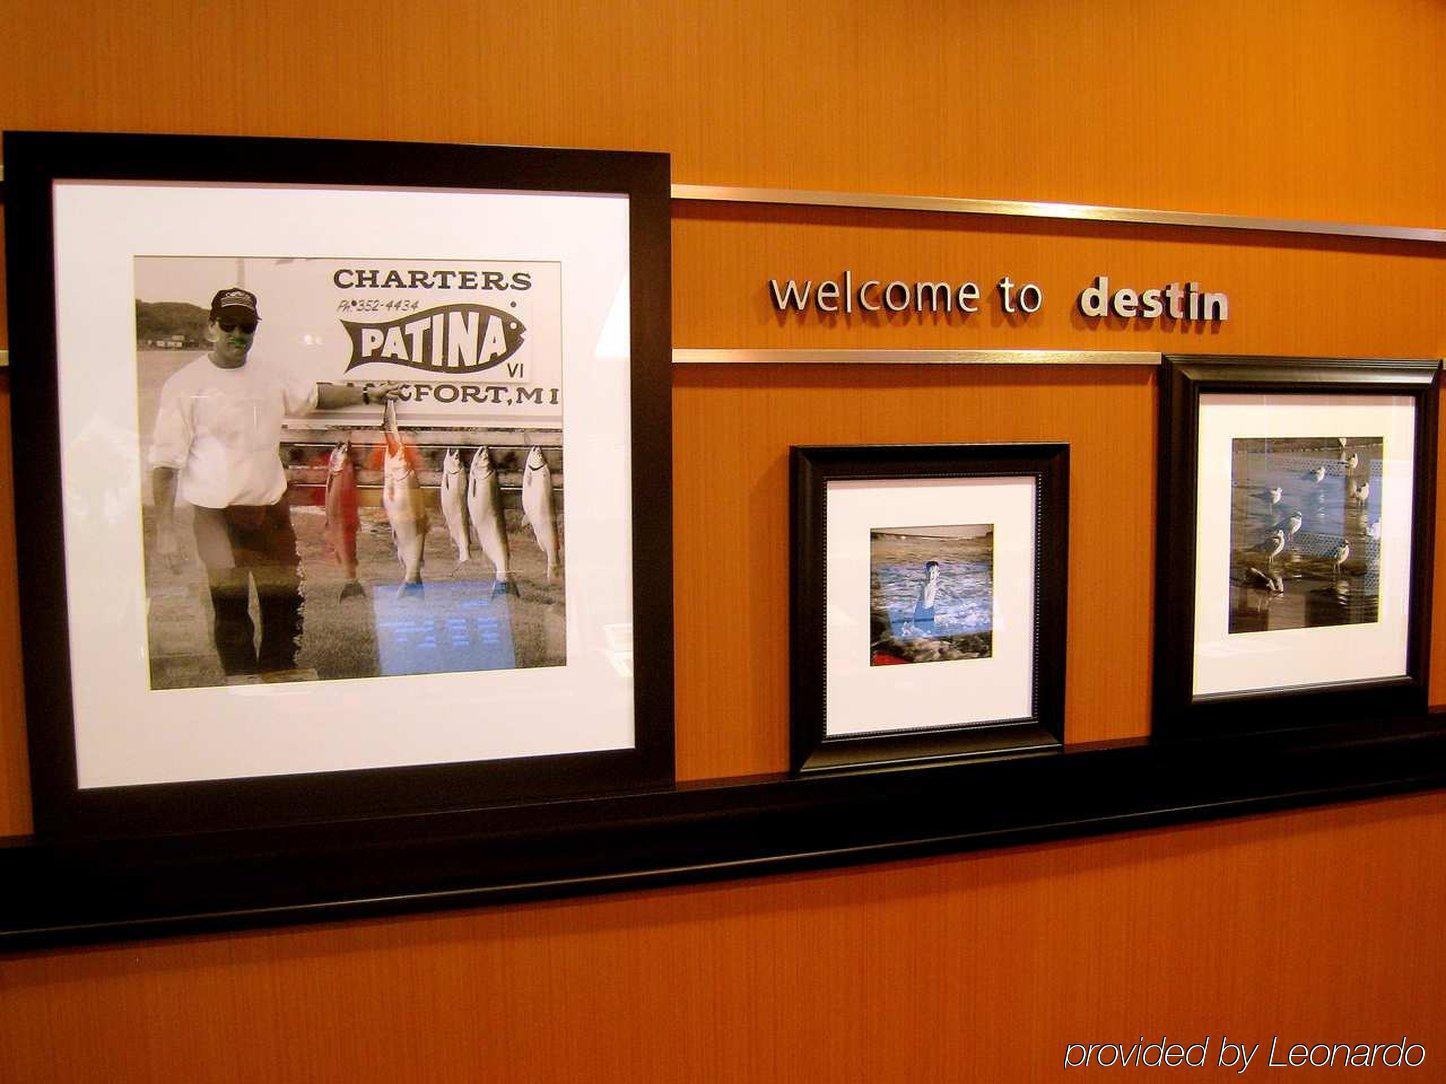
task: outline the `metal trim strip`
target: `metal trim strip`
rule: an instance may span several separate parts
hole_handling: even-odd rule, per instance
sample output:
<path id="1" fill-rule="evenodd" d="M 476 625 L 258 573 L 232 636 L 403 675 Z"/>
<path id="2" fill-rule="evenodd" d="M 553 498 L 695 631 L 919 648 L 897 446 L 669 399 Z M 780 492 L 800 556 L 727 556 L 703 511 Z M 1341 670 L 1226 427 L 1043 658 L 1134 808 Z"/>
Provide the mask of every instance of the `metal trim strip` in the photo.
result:
<path id="1" fill-rule="evenodd" d="M 1056 350 L 1029 350 L 1009 349 L 985 350 L 910 349 L 673 349 L 673 364 L 765 364 L 788 363 L 831 364 L 952 364 L 993 365 L 1120 365 L 1157 366 L 1161 364 L 1162 353 L 1145 351 Z"/>
<path id="2" fill-rule="evenodd" d="M 681 200 L 907 211 L 1220 229 L 1446 244 L 1446 228 L 1359 224 L 1065 203 L 829 191 L 816 191 L 753 187 L 673 184 L 672 199 Z"/>

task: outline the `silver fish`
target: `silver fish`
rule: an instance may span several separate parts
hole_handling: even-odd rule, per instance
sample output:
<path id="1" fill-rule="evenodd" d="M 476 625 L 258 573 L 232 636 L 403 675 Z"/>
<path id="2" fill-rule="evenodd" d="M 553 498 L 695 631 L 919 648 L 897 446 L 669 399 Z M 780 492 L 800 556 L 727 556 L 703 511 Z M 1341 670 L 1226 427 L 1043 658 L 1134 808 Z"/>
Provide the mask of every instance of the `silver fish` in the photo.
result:
<path id="1" fill-rule="evenodd" d="M 522 487 L 522 501 L 523 509 L 541 549 L 546 557 L 547 567 L 546 575 L 549 582 L 554 581 L 559 562 L 559 546 L 555 514 L 552 474 L 540 447 L 532 447 L 529 452 L 523 474 Z"/>
<path id="2" fill-rule="evenodd" d="M 466 470 L 456 449 L 448 449 L 444 456 L 440 489 L 440 501 L 449 536 L 456 545 L 459 566 L 470 559 L 470 543 L 467 519 L 468 480 Z"/>
<path id="3" fill-rule="evenodd" d="M 487 447 L 482 445 L 475 452 L 472 460 L 467 491 L 467 505 L 472 527 L 482 550 L 494 567 L 495 581 L 494 596 L 501 590 L 517 591 L 511 582 L 510 556 L 498 477 Z"/>
<path id="4" fill-rule="evenodd" d="M 419 479 L 408 450 L 401 440 L 394 403 L 389 399 L 384 407 L 383 424 L 386 446 L 382 500 L 393 534 L 399 560 L 404 572 L 404 580 L 398 594 L 420 587 L 425 537 L 429 525 Z"/>

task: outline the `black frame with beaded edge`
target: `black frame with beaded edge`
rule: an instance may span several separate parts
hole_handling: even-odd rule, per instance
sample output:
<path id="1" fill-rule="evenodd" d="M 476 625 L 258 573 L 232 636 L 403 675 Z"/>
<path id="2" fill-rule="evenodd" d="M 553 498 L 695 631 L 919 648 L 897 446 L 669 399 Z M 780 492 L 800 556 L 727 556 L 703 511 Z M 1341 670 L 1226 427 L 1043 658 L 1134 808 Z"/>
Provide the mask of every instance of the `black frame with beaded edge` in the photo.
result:
<path id="1" fill-rule="evenodd" d="M 1069 446 L 1060 442 L 1021 444 L 983 444 L 796 446 L 791 449 L 791 769 L 797 773 L 890 765 L 927 764 L 964 756 L 1057 748 L 1063 743 L 1067 593 Z M 927 729 L 829 737 L 826 724 L 826 492 L 830 482 L 926 478 L 1033 477 L 1036 483 L 1035 592 L 1032 713 L 1024 718 L 931 727 Z"/>

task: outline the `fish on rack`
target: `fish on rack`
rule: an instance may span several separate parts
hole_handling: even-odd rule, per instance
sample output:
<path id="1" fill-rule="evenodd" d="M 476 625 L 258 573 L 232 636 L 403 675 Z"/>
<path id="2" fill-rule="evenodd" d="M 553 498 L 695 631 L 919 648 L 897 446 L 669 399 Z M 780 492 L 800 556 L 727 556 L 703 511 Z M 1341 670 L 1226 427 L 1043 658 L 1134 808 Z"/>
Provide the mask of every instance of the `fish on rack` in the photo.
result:
<path id="1" fill-rule="evenodd" d="M 346 574 L 347 579 L 340 592 L 340 600 L 363 595 L 364 591 L 357 578 L 357 536 L 359 524 L 357 479 L 349 441 L 342 441 L 330 452 L 325 489 L 325 539 L 329 549 Z"/>
<path id="2" fill-rule="evenodd" d="M 552 474 L 540 447 L 533 446 L 529 451 L 524 469 L 521 489 L 523 511 L 546 558 L 546 575 L 549 582 L 554 581 L 559 563 L 559 545 L 556 522 Z"/>
<path id="3" fill-rule="evenodd" d="M 421 572 L 425 539 L 429 524 L 419 479 L 408 448 L 401 439 L 394 402 L 388 399 L 383 410 L 383 428 L 386 450 L 384 463 L 382 503 L 391 527 L 399 561 L 403 569 L 404 579 L 398 591 L 399 595 L 421 590 Z"/>
<path id="4" fill-rule="evenodd" d="M 510 557 L 499 480 L 487 446 L 479 446 L 473 456 L 467 488 L 467 507 L 472 527 L 483 552 L 494 567 L 493 597 L 503 593 L 518 594 L 510 572 Z"/>
<path id="5" fill-rule="evenodd" d="M 470 542 L 467 519 L 468 479 L 466 470 L 458 450 L 450 448 L 445 451 L 441 473 L 440 502 L 448 533 L 456 546 L 458 566 L 465 564 L 470 558 Z"/>

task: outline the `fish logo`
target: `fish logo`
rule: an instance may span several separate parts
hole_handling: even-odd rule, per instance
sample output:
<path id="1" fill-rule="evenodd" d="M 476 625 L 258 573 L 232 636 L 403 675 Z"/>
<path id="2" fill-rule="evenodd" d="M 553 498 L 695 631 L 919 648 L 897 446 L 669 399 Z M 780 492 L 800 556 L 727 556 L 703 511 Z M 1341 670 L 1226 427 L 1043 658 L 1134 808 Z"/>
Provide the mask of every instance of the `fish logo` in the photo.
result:
<path id="1" fill-rule="evenodd" d="M 473 373 L 493 368 L 514 355 L 523 344 L 527 328 L 514 314 L 477 304 L 455 304 L 414 313 L 382 323 L 341 322 L 351 339 L 352 355 L 346 367 L 347 371 L 367 363 L 384 363 L 451 375 Z"/>

